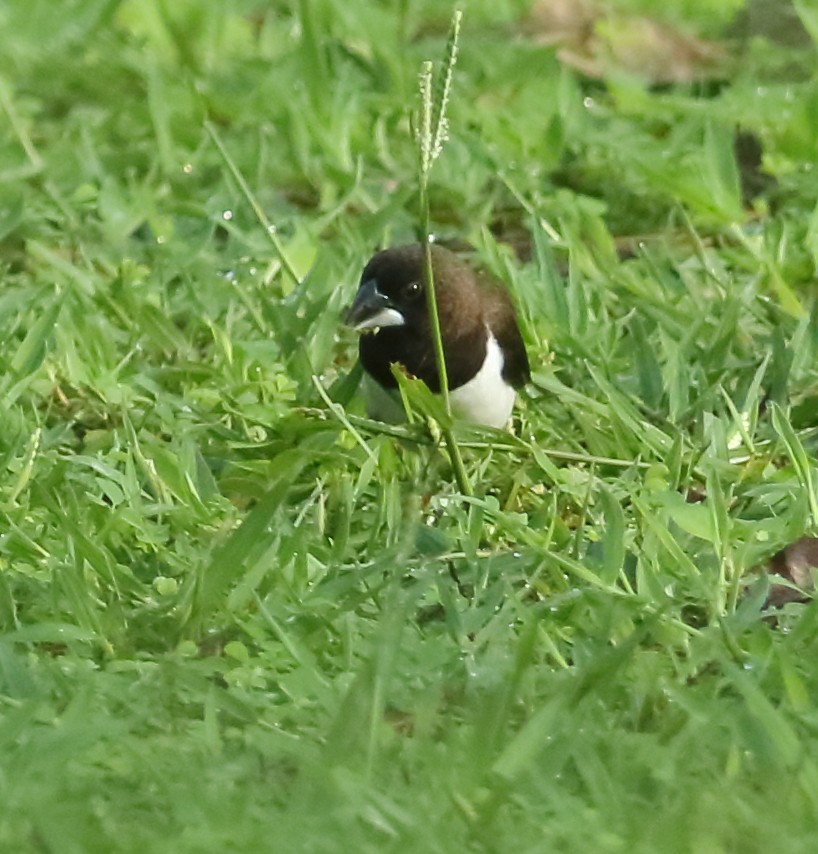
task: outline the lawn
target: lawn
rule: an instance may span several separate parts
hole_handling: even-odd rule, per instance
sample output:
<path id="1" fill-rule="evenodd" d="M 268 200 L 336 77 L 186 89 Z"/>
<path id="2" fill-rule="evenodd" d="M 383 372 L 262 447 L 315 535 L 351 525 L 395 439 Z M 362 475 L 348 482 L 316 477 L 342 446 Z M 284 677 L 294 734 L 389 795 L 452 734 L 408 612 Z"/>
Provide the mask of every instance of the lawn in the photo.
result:
<path id="1" fill-rule="evenodd" d="M 5 0 L 0 12 L 0 850 L 12 852 L 690 852 L 818 851 L 818 610 L 809 602 L 768 609 L 766 559 L 818 525 L 818 332 L 814 283 L 818 261 L 818 16 L 805 0 L 767 15 L 764 2 L 688 0 L 674 4 L 467 0 L 449 110 L 449 138 L 431 173 L 428 196 L 435 239 L 461 244 L 515 294 L 533 371 L 509 433 L 455 424 L 467 484 L 456 481 L 439 427 L 421 420 L 393 427 L 364 418 L 354 337 L 339 321 L 375 248 L 415 239 L 421 217 L 415 140 L 420 65 L 443 59 L 452 7 L 426 0 L 219 0 Z"/>

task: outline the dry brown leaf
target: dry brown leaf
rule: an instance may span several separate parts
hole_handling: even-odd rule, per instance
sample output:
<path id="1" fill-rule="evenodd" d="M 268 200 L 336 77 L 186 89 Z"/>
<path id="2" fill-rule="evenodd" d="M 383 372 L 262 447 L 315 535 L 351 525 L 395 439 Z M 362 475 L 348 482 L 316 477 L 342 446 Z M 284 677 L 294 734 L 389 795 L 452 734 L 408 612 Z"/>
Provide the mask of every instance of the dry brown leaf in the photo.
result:
<path id="1" fill-rule="evenodd" d="M 771 586 L 768 598 L 768 604 L 778 607 L 791 602 L 803 602 L 811 598 L 806 594 L 814 590 L 813 569 L 818 569 L 818 537 L 803 537 L 775 554 L 769 561 L 768 570 L 771 576 Z M 774 576 L 780 576 L 801 589 L 799 591 L 776 583 Z"/>
<path id="2" fill-rule="evenodd" d="M 539 43 L 557 46 L 558 59 L 589 77 L 601 78 L 616 72 L 635 74 L 653 83 L 684 83 L 712 76 L 727 57 L 723 47 L 646 16 L 609 13 L 599 4 L 589 0 L 536 0 L 524 24 L 525 31 Z"/>

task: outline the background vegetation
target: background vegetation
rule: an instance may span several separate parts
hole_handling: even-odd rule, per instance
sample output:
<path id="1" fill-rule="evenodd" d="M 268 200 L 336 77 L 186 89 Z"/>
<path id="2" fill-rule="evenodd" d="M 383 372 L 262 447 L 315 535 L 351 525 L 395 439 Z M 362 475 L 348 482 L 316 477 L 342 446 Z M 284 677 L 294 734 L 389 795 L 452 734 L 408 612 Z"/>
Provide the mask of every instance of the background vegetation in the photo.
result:
<path id="1" fill-rule="evenodd" d="M 473 499 L 460 501 L 444 456 L 421 426 L 390 429 L 365 419 L 354 386 L 354 340 L 338 323 L 373 248 L 414 237 L 418 185 L 409 122 L 421 60 L 440 58 L 452 9 L 426 1 L 102 0 L 0 2 L 0 802 L 0 849 L 10 851 L 441 851 L 750 852 L 815 850 L 818 821 L 817 611 L 809 603 L 766 612 L 767 578 L 751 570 L 818 522 L 815 460 L 818 342 L 814 313 L 818 182 L 818 19 L 808 2 L 767 15 L 763 3 L 631 0 L 607 4 L 468 0 L 451 108 L 451 139 L 431 177 L 432 226 L 440 239 L 464 241 L 516 294 L 534 371 L 512 435 L 458 427 Z"/>

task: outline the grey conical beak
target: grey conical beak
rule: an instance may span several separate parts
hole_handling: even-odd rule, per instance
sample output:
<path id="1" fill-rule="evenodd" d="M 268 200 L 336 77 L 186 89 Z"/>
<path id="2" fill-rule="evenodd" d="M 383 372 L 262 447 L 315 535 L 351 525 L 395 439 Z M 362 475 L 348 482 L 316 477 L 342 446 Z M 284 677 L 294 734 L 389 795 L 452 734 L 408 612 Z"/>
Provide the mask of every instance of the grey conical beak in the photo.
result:
<path id="1" fill-rule="evenodd" d="M 390 299 L 379 291 L 375 280 L 367 280 L 361 284 L 352 305 L 347 312 L 344 320 L 345 324 L 350 326 L 357 331 L 361 331 L 392 326 L 401 326 L 405 324 L 405 318 Z"/>

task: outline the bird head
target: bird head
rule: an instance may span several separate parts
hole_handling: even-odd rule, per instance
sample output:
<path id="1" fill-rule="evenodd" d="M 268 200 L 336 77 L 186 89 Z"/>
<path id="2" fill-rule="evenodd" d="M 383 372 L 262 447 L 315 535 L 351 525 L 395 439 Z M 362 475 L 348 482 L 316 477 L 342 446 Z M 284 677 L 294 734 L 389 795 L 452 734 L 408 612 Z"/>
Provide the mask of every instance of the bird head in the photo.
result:
<path id="1" fill-rule="evenodd" d="M 361 332 L 376 332 L 387 327 L 405 327 L 407 331 L 418 331 L 424 327 L 427 317 L 425 294 L 422 247 L 418 244 L 384 250 L 374 255 L 363 271 L 358 291 L 345 319 L 346 324 Z"/>

